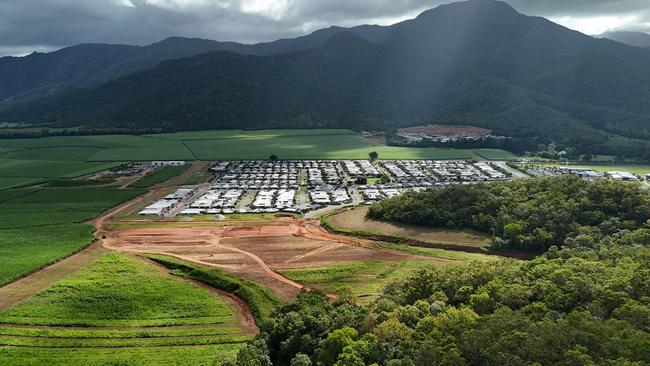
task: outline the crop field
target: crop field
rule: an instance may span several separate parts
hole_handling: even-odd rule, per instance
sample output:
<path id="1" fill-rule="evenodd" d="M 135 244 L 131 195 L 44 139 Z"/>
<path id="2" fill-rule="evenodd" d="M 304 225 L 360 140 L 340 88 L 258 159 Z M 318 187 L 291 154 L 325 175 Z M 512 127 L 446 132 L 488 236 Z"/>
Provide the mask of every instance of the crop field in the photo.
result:
<path id="1" fill-rule="evenodd" d="M 408 261 L 367 261 L 340 263 L 320 267 L 284 270 L 280 272 L 287 277 L 309 287 L 332 293 L 345 286 L 350 286 L 360 302 L 367 303 L 376 297 L 385 286 L 393 280 L 406 276 L 415 271 L 431 266 L 431 262 L 419 260 L 410 260 Z"/>
<path id="2" fill-rule="evenodd" d="M 0 145 L 9 144 L 14 147 L 8 148 L 4 152 L 0 147 L 0 190 L 15 187 L 39 183 L 54 179 L 76 177 L 116 166 L 117 162 L 89 162 L 85 160 L 100 150 L 100 147 L 80 146 L 47 146 L 53 142 L 49 139 L 42 139 L 43 147 L 30 147 L 35 143 L 31 140 L 6 140 L 0 139 Z M 61 138 L 61 144 L 66 143 L 66 138 Z M 22 142 L 24 148 L 19 148 Z"/>
<path id="3" fill-rule="evenodd" d="M 338 229 L 355 232 L 354 231 L 372 234 L 380 234 L 413 239 L 426 242 L 468 246 L 477 247 L 482 248 L 488 246 L 490 242 L 488 236 L 481 233 L 469 231 L 457 231 L 446 229 L 435 229 L 410 225 L 391 223 L 367 219 L 365 216 L 368 210 L 367 206 L 342 211 L 326 218 L 326 222 Z"/>
<path id="4" fill-rule="evenodd" d="M 272 154 L 276 154 L 282 159 L 365 159 L 372 150 L 379 153 L 380 158 L 391 159 L 470 159 L 477 156 L 474 151 L 437 148 L 420 148 L 392 147 L 373 142 L 350 130 L 317 130 L 304 129 L 302 130 L 271 130 L 249 131 L 236 130 L 216 131 L 185 132 L 166 134 L 136 136 L 126 135 L 70 136 L 33 139 L 0 139 L 0 160 L 35 161 L 83 162 L 88 165 L 86 169 L 100 167 L 99 163 L 150 160 L 215 160 L 266 159 Z M 489 159 L 499 156 L 510 157 L 513 155 L 501 150 L 489 150 Z M 71 167 L 56 176 L 75 174 L 79 171 Z M 63 166 L 54 169 L 57 173 Z"/>
<path id="5" fill-rule="evenodd" d="M 112 206 L 141 194 L 144 191 L 132 189 L 126 190 L 91 188 L 79 189 L 64 188 L 60 189 L 27 189 L 0 191 L 0 285 L 49 264 L 84 247 L 94 239 L 92 235 L 93 226 L 81 223 L 92 218 Z"/>
<path id="6" fill-rule="evenodd" d="M 467 151 L 450 149 L 428 148 L 411 148 L 393 147 L 374 144 L 359 135 L 350 133 L 301 135 L 293 134 L 257 134 L 251 133 L 246 135 L 239 135 L 233 138 L 187 140 L 186 144 L 199 159 L 206 160 L 265 159 L 271 154 L 275 154 L 282 159 L 366 159 L 371 151 L 376 151 L 381 158 L 394 159 L 471 159 L 471 154 Z"/>
<path id="7" fill-rule="evenodd" d="M 207 289 L 191 285 L 180 279 L 170 277 L 154 266 L 119 254 L 111 253 L 105 255 L 70 277 L 59 282 L 25 302 L 0 314 L 0 365 L 20 365 L 28 363 L 66 364 L 71 357 L 85 365 L 122 364 L 175 364 L 182 365 L 211 364 L 216 360 L 233 359 L 238 349 L 250 338 L 250 332 L 240 327 L 231 308 L 222 297 Z"/>

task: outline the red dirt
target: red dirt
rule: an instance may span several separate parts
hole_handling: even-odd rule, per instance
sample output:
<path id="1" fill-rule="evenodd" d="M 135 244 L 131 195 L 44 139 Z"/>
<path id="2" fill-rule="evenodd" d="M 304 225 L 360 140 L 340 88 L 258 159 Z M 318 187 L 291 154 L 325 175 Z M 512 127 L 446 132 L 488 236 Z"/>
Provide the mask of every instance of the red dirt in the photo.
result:
<path id="1" fill-rule="evenodd" d="M 416 259 L 424 259 L 434 262 L 450 262 L 388 250 L 382 250 L 370 247 L 365 240 L 333 234 L 324 230 L 316 220 L 302 220 L 294 219 L 270 223 L 262 221 L 242 227 L 231 225 L 208 227 L 204 226 L 190 227 L 165 227 L 164 223 L 154 228 L 129 229 L 107 232 L 104 246 L 117 251 L 146 253 L 165 254 L 196 263 L 219 268 L 230 273 L 258 282 L 268 287 L 281 299 L 289 300 L 295 297 L 301 291 L 310 289 L 281 275 L 277 271 L 292 268 L 312 268 L 340 262 L 365 260 L 387 261 Z"/>

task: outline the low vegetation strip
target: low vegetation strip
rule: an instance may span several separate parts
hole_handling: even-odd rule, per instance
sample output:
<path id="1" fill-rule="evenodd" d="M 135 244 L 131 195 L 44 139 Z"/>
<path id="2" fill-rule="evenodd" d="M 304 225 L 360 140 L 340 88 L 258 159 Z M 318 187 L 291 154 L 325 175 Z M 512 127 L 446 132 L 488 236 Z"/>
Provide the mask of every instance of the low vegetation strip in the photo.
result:
<path id="1" fill-rule="evenodd" d="M 57 366 L 69 366 L 72 359 L 76 365 L 93 366 L 119 365 L 176 366 L 217 365 L 221 362 L 234 360 L 238 352 L 242 348 L 242 344 L 223 344 L 199 346 L 151 347 L 124 347 L 102 348 L 44 348 L 22 347 L 0 347 L 0 364 L 8 366 L 40 365 Z"/>
<path id="2" fill-rule="evenodd" d="M 201 326 L 181 327 L 183 326 L 169 327 L 133 327 L 125 329 L 83 328 L 65 327 L 61 326 L 51 327 L 42 327 L 20 326 L 13 324 L 9 326 L 0 325 L 0 336 L 14 336 L 38 338 L 59 338 L 63 339 L 70 338 L 80 339 L 89 338 L 98 338 L 107 339 L 118 338 L 122 339 L 127 338 L 157 338 L 174 337 L 207 336 L 234 335 L 241 333 L 241 329 L 234 327 L 225 327 L 220 324 L 216 327 L 212 324 Z"/>
<path id="3" fill-rule="evenodd" d="M 187 164 L 182 166 L 168 166 L 157 169 L 135 182 L 130 185 L 131 188 L 148 188 L 155 185 L 166 181 L 172 178 L 181 174 L 191 166 Z"/>
<path id="4" fill-rule="evenodd" d="M 174 274 L 196 280 L 216 288 L 233 294 L 246 301 L 257 322 L 259 322 L 269 317 L 274 310 L 283 303 L 267 289 L 254 282 L 227 274 L 218 269 L 188 263 L 178 259 L 166 256 L 156 255 L 147 255 L 148 258 L 163 265 L 168 268 L 172 269 Z"/>
<path id="5" fill-rule="evenodd" d="M 33 338 L 5 336 L 0 336 L 0 346 L 37 347 L 62 348 L 86 348 L 109 347 L 170 347 L 175 346 L 229 344 L 241 344 L 251 339 L 251 336 L 207 336 L 173 337 L 151 338 L 146 337 L 122 339 L 67 339 Z"/>
<path id="6" fill-rule="evenodd" d="M 23 303 L 0 314 L 0 364 L 19 365 L 36 360 L 40 363 L 56 364 L 60 361 L 50 362 L 49 355 L 76 354 L 82 349 L 104 349 L 83 365 L 110 363 L 128 356 L 129 363 L 154 364 L 166 363 L 165 358 L 156 359 L 146 349 L 156 349 L 172 358 L 175 353 L 172 349 L 183 349 L 189 346 L 196 348 L 189 360 L 178 361 L 174 364 L 211 364 L 216 360 L 229 360 L 251 338 L 235 319 L 231 310 L 222 299 L 207 289 L 192 285 L 183 280 L 165 275 L 156 267 L 116 253 L 107 253 L 70 277 L 61 281 Z M 114 348 L 120 351 L 108 352 L 104 350 Z"/>

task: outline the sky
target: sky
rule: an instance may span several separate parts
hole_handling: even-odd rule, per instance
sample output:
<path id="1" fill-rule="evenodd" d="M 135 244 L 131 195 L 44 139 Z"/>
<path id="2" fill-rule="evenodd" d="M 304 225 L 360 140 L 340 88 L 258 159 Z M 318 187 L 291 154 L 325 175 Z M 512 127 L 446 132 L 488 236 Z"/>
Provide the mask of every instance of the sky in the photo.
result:
<path id="1" fill-rule="evenodd" d="M 113 43 L 139 45 L 149 44 L 171 36 L 197 37 L 225 41 L 252 43 L 296 36 L 333 25 L 350 26 L 365 24 L 388 25 L 417 16 L 420 12 L 452 1 L 448 0 L 70 0 L 0 0 L 0 56 L 28 54 L 34 51 L 44 52 L 81 43 Z M 546 17 L 569 28 L 593 35 L 613 30 L 650 31 L 650 0 L 506 0 L 516 9 L 525 14 Z"/>

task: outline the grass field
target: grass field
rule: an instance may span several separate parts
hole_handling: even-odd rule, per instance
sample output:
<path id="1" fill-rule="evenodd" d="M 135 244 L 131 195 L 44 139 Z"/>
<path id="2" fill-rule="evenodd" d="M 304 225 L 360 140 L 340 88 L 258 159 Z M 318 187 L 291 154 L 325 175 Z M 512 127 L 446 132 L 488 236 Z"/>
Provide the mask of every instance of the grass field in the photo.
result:
<path id="1" fill-rule="evenodd" d="M 96 216 L 103 211 L 119 203 L 130 199 L 143 192 L 142 190 L 125 190 L 94 188 L 75 189 L 71 188 L 62 188 L 58 189 L 26 189 L 0 191 L 0 285 L 49 264 L 82 248 L 93 240 L 92 226 L 80 223 Z"/>
<path id="2" fill-rule="evenodd" d="M 137 181 L 129 185 L 129 187 L 134 188 L 148 188 L 168 180 L 182 173 L 189 168 L 189 164 L 181 166 L 168 166 L 156 169 Z"/>
<path id="3" fill-rule="evenodd" d="M 475 152 L 468 150 L 421 148 L 391 147 L 375 143 L 350 130 L 338 130 L 298 129 L 296 130 L 271 130 L 249 131 L 236 130 L 184 132 L 171 134 L 145 135 L 141 136 L 119 135 L 49 137 L 37 139 L 0 139 L 0 159 L 26 161 L 74 161 L 89 164 L 112 162 L 151 160 L 213 160 L 266 159 L 272 154 L 276 154 L 282 159 L 366 159 L 370 151 L 377 151 L 382 159 L 470 159 L 476 156 Z M 497 156 L 511 157 L 513 155 L 499 150 L 489 150 L 486 154 Z M 76 170 L 72 169 L 67 174 L 74 174 Z"/>
<path id="4" fill-rule="evenodd" d="M 293 269 L 281 271 L 283 275 L 306 286 L 328 292 L 334 293 L 343 286 L 351 286 L 354 293 L 362 303 L 367 303 L 376 297 L 385 286 L 393 280 L 407 275 L 419 269 L 425 268 L 434 265 L 430 262 L 426 261 L 367 261 L 363 262 L 351 262 L 336 264 L 320 268 Z"/>
<path id="5" fill-rule="evenodd" d="M 74 359 L 76 364 L 92 365 L 115 364 L 139 364 L 146 365 L 169 364 L 181 365 L 210 364 L 216 360 L 233 359 L 239 347 L 250 338 L 238 326 L 231 310 L 221 299 L 208 290 L 191 285 L 179 279 L 169 277 L 153 266 L 112 252 L 100 258 L 69 278 L 58 283 L 24 303 L 0 314 L 0 365 L 46 364 L 69 364 L 70 359 Z"/>
<path id="6" fill-rule="evenodd" d="M 206 160 L 264 159 L 275 153 L 280 159 L 367 159 L 370 152 L 374 151 L 378 152 L 380 158 L 401 159 L 470 159 L 471 155 L 468 151 L 448 149 L 424 148 L 410 148 L 392 147 L 373 144 L 359 135 L 345 132 L 338 134 L 285 134 L 281 133 L 267 134 L 260 134 L 252 133 L 230 137 L 211 139 L 190 139 L 186 141 L 187 145 L 199 159 Z"/>
<path id="7" fill-rule="evenodd" d="M 271 314 L 282 302 L 267 289 L 256 283 L 251 281 L 230 275 L 216 268 L 211 268 L 183 261 L 172 257 L 156 255 L 146 256 L 168 268 L 173 269 L 173 273 L 182 276 L 197 280 L 219 289 L 235 294 L 246 301 L 258 322 L 262 321 L 270 316 Z"/>
<path id="8" fill-rule="evenodd" d="M 516 160 L 520 158 L 520 157 L 510 152 L 498 149 L 489 149 L 483 148 L 485 149 L 474 149 L 473 152 L 479 156 L 485 159 L 490 160 Z"/>
<path id="9" fill-rule="evenodd" d="M 459 231 L 444 229 L 435 229 L 410 225 L 399 224 L 373 220 L 369 220 L 365 216 L 368 210 L 367 206 L 358 208 L 348 209 L 324 218 L 325 222 L 337 229 L 345 231 L 387 235 L 427 242 L 468 246 L 482 248 L 487 247 L 490 243 L 489 237 L 482 233 L 467 231 Z"/>

